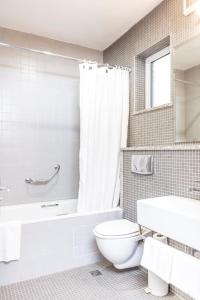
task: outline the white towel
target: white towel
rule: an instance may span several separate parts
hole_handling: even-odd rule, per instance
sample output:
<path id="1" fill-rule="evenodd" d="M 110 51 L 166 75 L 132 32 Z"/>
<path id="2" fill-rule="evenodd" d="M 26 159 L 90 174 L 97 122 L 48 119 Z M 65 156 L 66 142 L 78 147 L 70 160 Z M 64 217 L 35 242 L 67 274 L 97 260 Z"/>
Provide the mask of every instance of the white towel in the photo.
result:
<path id="1" fill-rule="evenodd" d="M 153 172 L 153 157 L 150 155 L 132 155 L 131 165 L 131 169 L 133 173 L 142 174 L 152 174 Z"/>
<path id="2" fill-rule="evenodd" d="M 20 222 L 14 221 L 12 222 L 4 222 L 0 223 L 0 261 L 4 262 L 8 262 L 14 260 L 18 260 L 20 256 L 21 233 L 21 226 Z"/>
<path id="3" fill-rule="evenodd" d="M 196 300 L 200 300 L 200 260 L 196 258 L 177 250 L 174 250 L 174 254 L 172 267 L 171 278 L 170 283 L 172 284 Z"/>
<path id="4" fill-rule="evenodd" d="M 158 276 L 163 280 L 168 283 L 170 282 L 171 271 L 173 258 L 173 253 L 174 249 L 168 245 L 164 244 L 157 240 L 150 237 L 147 237 L 145 241 L 144 246 L 144 250 L 142 259 L 141 264 L 144 267 L 154 273 Z"/>

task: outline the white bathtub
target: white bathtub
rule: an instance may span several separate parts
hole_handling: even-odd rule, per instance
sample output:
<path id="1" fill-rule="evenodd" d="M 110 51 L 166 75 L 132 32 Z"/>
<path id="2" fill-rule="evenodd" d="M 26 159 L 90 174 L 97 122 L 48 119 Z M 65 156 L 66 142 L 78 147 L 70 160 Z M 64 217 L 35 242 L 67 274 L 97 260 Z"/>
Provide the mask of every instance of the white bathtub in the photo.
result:
<path id="1" fill-rule="evenodd" d="M 34 204 L 30 204 L 0 207 L 0 222 L 5 221 L 18 220 L 22 223 L 21 246 L 21 253 L 19 261 L 13 261 L 8 263 L 0 262 L 0 285 L 5 285 L 69 269 L 100 261 L 101 257 L 96 245 L 92 231 L 95 225 L 103 221 L 122 218 L 122 210 L 119 208 L 105 211 L 81 214 L 76 212 L 77 200 L 61 200 L 59 201 L 43 202 Z"/>

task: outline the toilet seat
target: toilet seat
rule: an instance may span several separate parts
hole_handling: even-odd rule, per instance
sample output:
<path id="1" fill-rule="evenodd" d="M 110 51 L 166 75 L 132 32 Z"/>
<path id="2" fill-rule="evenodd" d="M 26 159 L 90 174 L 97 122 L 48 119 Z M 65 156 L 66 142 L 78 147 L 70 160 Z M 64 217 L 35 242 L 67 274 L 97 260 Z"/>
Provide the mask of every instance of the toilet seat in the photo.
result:
<path id="1" fill-rule="evenodd" d="M 136 236 L 138 236 L 140 234 L 139 229 L 139 225 L 135 223 L 129 221 L 125 219 L 120 219 L 122 220 L 114 220 L 105 222 L 100 224 L 96 226 L 93 232 L 94 232 L 95 236 L 96 236 L 103 239 L 116 239 L 130 238 Z"/>

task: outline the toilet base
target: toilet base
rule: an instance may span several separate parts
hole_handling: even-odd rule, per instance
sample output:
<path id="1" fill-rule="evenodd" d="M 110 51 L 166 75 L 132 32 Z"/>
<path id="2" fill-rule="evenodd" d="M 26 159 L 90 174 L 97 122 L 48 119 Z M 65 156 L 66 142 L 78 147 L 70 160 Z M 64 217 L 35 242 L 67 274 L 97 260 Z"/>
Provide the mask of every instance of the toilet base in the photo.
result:
<path id="1" fill-rule="evenodd" d="M 118 269 L 123 269 L 136 267 L 140 266 L 141 261 L 142 257 L 144 244 L 143 241 L 140 241 L 138 244 L 138 245 L 134 253 L 131 258 L 128 259 L 128 260 L 121 264 L 114 264 L 114 267 Z"/>

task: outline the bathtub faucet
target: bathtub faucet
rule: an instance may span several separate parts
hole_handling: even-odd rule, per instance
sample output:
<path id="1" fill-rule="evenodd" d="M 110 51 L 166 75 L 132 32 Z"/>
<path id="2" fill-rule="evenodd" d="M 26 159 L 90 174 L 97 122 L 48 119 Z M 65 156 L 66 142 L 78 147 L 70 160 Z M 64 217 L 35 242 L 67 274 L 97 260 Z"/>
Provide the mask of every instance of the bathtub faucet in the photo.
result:
<path id="1" fill-rule="evenodd" d="M 0 186 L 0 192 L 3 191 L 5 191 L 10 192 L 11 188 L 7 186 Z"/>

